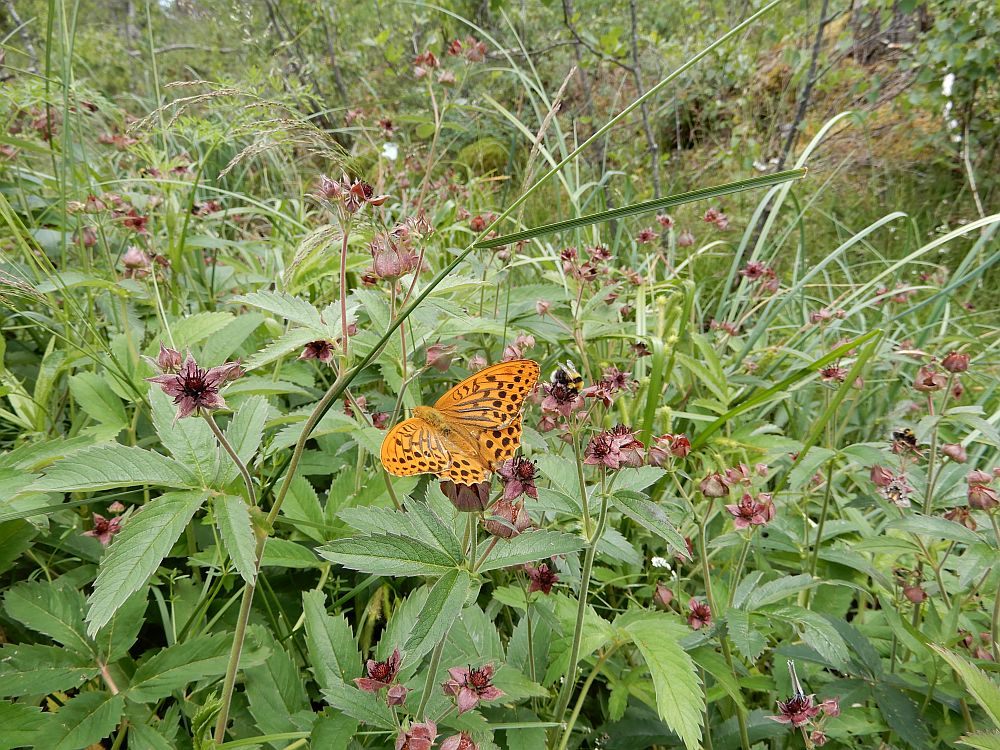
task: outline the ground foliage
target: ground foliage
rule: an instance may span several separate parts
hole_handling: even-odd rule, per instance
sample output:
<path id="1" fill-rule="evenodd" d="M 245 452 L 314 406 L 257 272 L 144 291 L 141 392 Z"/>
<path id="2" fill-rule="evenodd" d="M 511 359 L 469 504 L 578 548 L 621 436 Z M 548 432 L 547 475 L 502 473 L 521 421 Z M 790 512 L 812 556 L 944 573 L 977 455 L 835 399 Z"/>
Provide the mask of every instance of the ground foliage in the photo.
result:
<path id="1" fill-rule="evenodd" d="M 669 3 L 602 8 L 564 3 L 337 4 L 319 3 L 7 3 L 0 173 L 2 338 L 0 342 L 0 747 L 508 748 L 998 747 L 998 431 L 995 201 L 996 9 L 991 3 Z M 541 386 L 526 402 L 521 454 L 480 489 L 385 474 L 378 455 L 385 428 L 491 362 L 524 358 L 541 364 Z"/>

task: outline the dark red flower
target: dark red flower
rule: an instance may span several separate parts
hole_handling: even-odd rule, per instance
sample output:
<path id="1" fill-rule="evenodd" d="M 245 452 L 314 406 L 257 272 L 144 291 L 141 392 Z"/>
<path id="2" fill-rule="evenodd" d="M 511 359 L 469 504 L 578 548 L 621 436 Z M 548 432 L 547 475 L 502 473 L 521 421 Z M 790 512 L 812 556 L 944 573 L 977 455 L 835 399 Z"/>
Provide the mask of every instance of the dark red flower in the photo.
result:
<path id="1" fill-rule="evenodd" d="M 325 363 L 330 363 L 333 359 L 335 349 L 333 342 L 326 340 L 316 340 L 307 343 L 304 348 L 298 359 L 302 360 L 315 359 Z"/>
<path id="2" fill-rule="evenodd" d="M 641 244 L 647 244 L 656 240 L 657 236 L 656 232 L 651 228 L 647 227 L 640 230 L 636 236 L 637 242 Z"/>
<path id="3" fill-rule="evenodd" d="M 397 678 L 401 662 L 401 656 L 398 648 L 395 648 L 389 658 L 383 661 L 368 659 L 366 663 L 366 669 L 367 677 L 354 678 L 354 682 L 359 689 L 371 693 L 377 693 L 381 690 L 390 686 Z"/>
<path id="4" fill-rule="evenodd" d="M 395 741 L 395 750 L 431 750 L 437 735 L 437 728 L 435 722 L 427 721 L 423 723 L 412 723 L 408 730 L 400 732 Z"/>
<path id="5" fill-rule="evenodd" d="M 726 505 L 726 509 L 734 519 L 734 526 L 738 529 L 743 529 L 753 526 L 762 526 L 767 524 L 775 517 L 775 509 L 770 493 L 760 493 L 756 499 L 749 493 L 744 493 L 739 503 Z"/>
<path id="6" fill-rule="evenodd" d="M 525 564 L 524 570 L 530 580 L 529 592 L 541 591 L 542 593 L 547 595 L 551 593 L 552 586 L 559 581 L 559 576 L 545 563 L 540 563 L 539 565 Z"/>
<path id="7" fill-rule="evenodd" d="M 621 459 L 623 464 L 628 466 L 637 467 L 642 466 L 644 462 L 644 452 L 645 448 L 642 442 L 635 437 L 636 433 L 625 425 L 619 424 L 607 431 L 618 444 L 618 449 L 621 454 Z"/>
<path id="8" fill-rule="evenodd" d="M 690 612 L 687 619 L 688 624 L 692 629 L 697 630 L 712 623 L 712 614 L 709 605 L 692 598 L 689 603 Z"/>
<path id="9" fill-rule="evenodd" d="M 786 701 L 777 701 L 779 715 L 767 718 L 780 723 L 789 724 L 793 727 L 800 727 L 811 722 L 813 718 L 820 714 L 822 709 L 818 706 L 814 705 L 812 696 L 797 694 Z"/>
<path id="10" fill-rule="evenodd" d="M 656 466 L 662 466 L 674 458 L 682 458 L 690 454 L 691 446 L 689 439 L 683 434 L 667 434 L 653 438 L 654 444 L 649 448 L 648 457 L 649 463 Z"/>
<path id="11" fill-rule="evenodd" d="M 219 392 L 221 386 L 242 375 L 242 369 L 239 362 L 227 362 L 222 365 L 205 370 L 199 367 L 189 352 L 177 374 L 164 374 L 146 379 L 147 381 L 157 383 L 166 394 L 172 397 L 178 408 L 175 419 L 183 418 L 199 411 L 209 411 L 225 408 L 225 403 Z"/>
<path id="12" fill-rule="evenodd" d="M 537 490 L 535 484 L 535 480 L 537 472 L 537 467 L 535 463 L 521 456 L 518 456 L 501 464 L 497 469 L 497 473 L 504 485 L 503 500 L 512 501 L 524 494 L 537 500 Z"/>
<path id="13" fill-rule="evenodd" d="M 478 750 L 478 746 L 467 733 L 463 731 L 459 735 L 454 735 L 444 740 L 441 746 L 440 750 Z"/>
<path id="14" fill-rule="evenodd" d="M 568 384 L 556 382 L 542 385 L 544 397 L 541 403 L 541 411 L 553 414 L 557 414 L 564 418 L 568 418 L 572 413 L 581 409 L 584 403 L 579 391 Z"/>
<path id="15" fill-rule="evenodd" d="M 107 518 L 94 512 L 93 517 L 93 529 L 84 532 L 84 536 L 96 538 L 102 545 L 107 546 L 111 540 L 121 529 L 121 525 L 123 521 L 122 517 Z"/>
<path id="16" fill-rule="evenodd" d="M 978 525 L 967 507 L 956 507 L 944 514 L 945 519 L 958 523 L 973 531 L 977 528 Z"/>
<path id="17" fill-rule="evenodd" d="M 935 392 L 941 390 L 947 386 L 947 377 L 942 373 L 937 371 L 930 367 L 920 367 L 914 382 L 913 386 L 915 390 L 923 392 Z"/>
<path id="18" fill-rule="evenodd" d="M 459 715 L 474 708 L 482 701 L 491 701 L 499 699 L 505 694 L 492 684 L 494 669 L 492 664 L 487 664 L 479 668 L 452 667 L 448 671 L 451 678 L 442 685 L 445 695 L 455 696 Z"/>
<path id="19" fill-rule="evenodd" d="M 849 371 L 845 368 L 837 366 L 828 366 L 823 368 L 819 371 L 820 379 L 825 382 L 844 382 Z"/>

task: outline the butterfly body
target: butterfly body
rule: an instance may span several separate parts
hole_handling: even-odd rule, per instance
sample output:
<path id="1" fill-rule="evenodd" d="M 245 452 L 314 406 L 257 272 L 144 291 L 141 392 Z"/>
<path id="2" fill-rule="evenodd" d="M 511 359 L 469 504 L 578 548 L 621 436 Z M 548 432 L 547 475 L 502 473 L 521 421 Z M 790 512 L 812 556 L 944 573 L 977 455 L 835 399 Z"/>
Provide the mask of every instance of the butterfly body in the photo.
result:
<path id="1" fill-rule="evenodd" d="M 535 362 L 528 360 L 514 360 L 493 365 L 469 377 L 452 388 L 432 406 L 414 407 L 414 416 L 401 422 L 391 429 L 383 441 L 381 452 L 382 464 L 389 473 L 400 476 L 428 473 L 463 484 L 479 483 L 501 462 L 513 456 L 520 442 L 523 401 L 537 381 L 539 369 Z"/>

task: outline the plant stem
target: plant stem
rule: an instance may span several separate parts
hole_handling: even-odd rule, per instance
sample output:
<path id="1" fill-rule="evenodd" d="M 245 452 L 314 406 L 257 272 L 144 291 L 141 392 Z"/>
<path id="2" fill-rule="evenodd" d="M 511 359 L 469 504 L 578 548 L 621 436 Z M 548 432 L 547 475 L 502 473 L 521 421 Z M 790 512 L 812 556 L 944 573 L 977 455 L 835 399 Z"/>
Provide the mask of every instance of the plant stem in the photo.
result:
<path id="1" fill-rule="evenodd" d="M 419 718 L 423 716 L 434 682 L 435 676 L 440 666 L 440 663 L 447 637 L 447 631 L 436 646 L 433 652 L 420 702 L 416 712 L 414 715 Z"/>
<path id="2" fill-rule="evenodd" d="M 731 607 L 733 602 L 736 590 L 739 584 L 748 554 L 753 534 L 752 529 L 745 538 L 737 565 L 734 571 L 727 600 L 727 608 Z"/>
<path id="3" fill-rule="evenodd" d="M 566 723 L 563 733 L 561 741 L 558 746 L 558 750 L 566 750 L 573 728 L 581 712 L 584 702 L 589 690 L 605 662 L 616 650 L 618 646 L 612 645 L 605 652 L 601 654 L 581 688 L 580 693 L 570 717 Z"/>
<path id="4" fill-rule="evenodd" d="M 220 712 L 218 716 L 214 734 L 216 745 L 224 742 L 229 716 L 229 712 L 237 674 L 242 648 L 244 642 L 254 593 L 255 585 L 247 583 L 244 588 L 240 609 L 233 638 L 233 642 L 228 663 L 222 691 Z M 262 543 L 258 540 L 258 546 L 262 548 Z"/>
<path id="5" fill-rule="evenodd" d="M 818 564 L 819 551 L 832 493 L 832 477 L 834 469 L 834 461 L 832 458 L 828 464 L 826 478 L 826 484 L 819 522 L 817 526 L 815 543 L 811 558 L 809 571 L 811 576 L 815 577 Z"/>
<path id="6" fill-rule="evenodd" d="M 211 412 L 204 412 L 203 416 L 218 441 L 232 459 L 237 467 L 242 477 L 248 492 L 248 504 L 254 508 L 257 504 L 256 495 L 252 478 L 246 466 L 228 440 L 216 422 Z"/>
<path id="7" fill-rule="evenodd" d="M 603 533 L 607 518 L 608 494 L 604 491 L 606 472 L 602 471 L 601 478 L 602 487 L 600 512 L 597 526 L 592 537 L 588 539 L 582 571 L 577 615 L 569 662 L 553 717 L 554 721 L 561 722 L 568 706 L 575 682 L 575 677 L 578 665 L 584 619 L 585 619 L 590 579 L 598 542 Z"/>
<path id="8" fill-rule="evenodd" d="M 342 215 L 341 224 L 343 237 L 340 261 L 340 286 L 339 295 L 341 318 L 343 357 L 345 370 L 348 354 L 347 290 L 347 270 L 348 244 L 350 229 L 350 220 Z"/>
<path id="9" fill-rule="evenodd" d="M 991 646 L 994 659 L 995 662 L 1000 662 L 1000 627 L 1000 594 L 995 593 L 994 598 L 994 605 L 991 620 Z M 1000 544 L 1000 528 L 998 526 L 996 510 L 992 509 L 989 514 L 995 537 L 996 542 Z"/>
<path id="10" fill-rule="evenodd" d="M 589 509 L 589 503 L 587 490 L 583 467 L 583 462 L 580 449 L 580 440 L 578 430 L 572 430 L 574 452 L 576 460 L 583 518 L 584 535 L 588 540 L 591 535 L 591 521 Z"/>

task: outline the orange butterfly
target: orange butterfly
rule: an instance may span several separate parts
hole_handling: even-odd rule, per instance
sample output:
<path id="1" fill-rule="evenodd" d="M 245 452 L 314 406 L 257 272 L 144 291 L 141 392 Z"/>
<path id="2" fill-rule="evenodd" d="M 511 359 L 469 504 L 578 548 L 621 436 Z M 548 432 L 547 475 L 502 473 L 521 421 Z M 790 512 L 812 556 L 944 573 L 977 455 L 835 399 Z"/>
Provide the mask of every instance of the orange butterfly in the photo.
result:
<path id="1" fill-rule="evenodd" d="M 405 476 L 428 473 L 463 484 L 474 484 L 484 480 L 497 464 L 512 457 L 519 446 L 522 429 L 521 414 L 524 400 L 534 387 L 539 374 L 539 365 L 533 361 L 522 359 L 501 363 L 488 367 L 457 384 L 440 398 L 433 407 L 421 406 L 414 407 L 414 416 L 399 423 L 388 432 L 381 446 L 381 462 L 390 475 Z"/>

